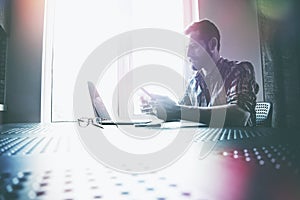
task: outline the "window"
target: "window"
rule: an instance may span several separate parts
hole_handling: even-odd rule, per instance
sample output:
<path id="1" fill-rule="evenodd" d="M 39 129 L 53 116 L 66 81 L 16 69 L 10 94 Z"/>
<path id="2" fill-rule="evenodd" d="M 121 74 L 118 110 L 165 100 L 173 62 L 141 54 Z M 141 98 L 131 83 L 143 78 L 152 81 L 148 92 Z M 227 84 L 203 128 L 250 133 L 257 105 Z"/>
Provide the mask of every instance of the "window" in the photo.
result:
<path id="1" fill-rule="evenodd" d="M 43 77 L 44 83 L 42 116 L 43 121 L 73 121 L 72 110 L 73 89 L 77 74 L 81 66 L 87 57 L 95 48 L 108 39 L 123 32 L 141 28 L 160 28 L 172 30 L 182 33 L 186 22 L 184 14 L 184 1 L 180 0 L 117 0 L 76 0 L 52 1 L 48 0 L 47 5 L 46 22 L 44 44 L 45 44 Z M 101 83 L 97 83 L 97 87 L 101 89 L 101 95 L 109 110 L 111 105 L 109 104 L 112 93 L 111 88 L 115 87 L 121 76 L 128 72 L 129 69 L 141 64 L 145 64 L 146 57 L 150 58 L 164 56 L 172 62 L 170 56 L 162 54 L 158 55 L 154 52 L 140 52 L 134 53 L 126 58 L 121 58 L 126 60 L 131 59 L 129 66 L 120 66 L 120 62 L 112 63 L 117 67 L 112 67 L 107 72 Z M 183 66 L 177 66 L 175 69 L 181 71 Z M 109 84 L 109 88 L 101 87 Z M 189 15 L 188 19 L 192 18 Z"/>

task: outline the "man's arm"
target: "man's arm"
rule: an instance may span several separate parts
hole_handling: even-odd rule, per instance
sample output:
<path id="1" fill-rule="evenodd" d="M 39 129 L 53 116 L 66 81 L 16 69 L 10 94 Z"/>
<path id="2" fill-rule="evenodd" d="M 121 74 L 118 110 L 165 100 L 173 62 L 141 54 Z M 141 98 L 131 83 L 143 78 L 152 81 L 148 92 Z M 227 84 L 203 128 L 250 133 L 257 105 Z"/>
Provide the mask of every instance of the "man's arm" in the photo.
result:
<path id="1" fill-rule="evenodd" d="M 228 81 L 227 98 L 227 104 L 217 106 L 205 107 L 199 107 L 183 105 L 179 105 L 166 98 L 162 102 L 159 97 L 157 99 L 158 104 L 154 106 L 155 113 L 157 117 L 166 121 L 171 121 L 176 119 L 180 119 L 197 122 L 208 124 L 210 124 L 213 126 L 222 126 L 222 122 L 219 121 L 225 119 L 224 124 L 226 126 L 244 126 L 249 125 L 249 120 L 251 125 L 255 124 L 255 113 L 256 95 L 258 91 L 258 86 L 255 80 L 255 76 L 254 69 L 251 63 L 247 62 L 241 62 L 234 69 L 231 74 L 233 74 L 225 81 Z M 253 119 L 250 119 L 251 113 Z"/>
<path id="2" fill-rule="evenodd" d="M 193 106 L 179 105 L 167 97 L 162 97 L 157 96 L 156 103 L 152 105 L 155 115 L 159 118 L 166 121 L 183 120 L 198 122 L 214 126 L 229 126 L 245 126 L 250 116 L 250 113 L 241 108 L 236 104 L 227 104 L 218 106 L 206 107 L 197 107 Z"/>
<path id="3" fill-rule="evenodd" d="M 248 120 L 250 116 L 250 113 L 244 110 L 237 105 L 235 104 L 227 104 L 225 105 L 216 106 L 210 107 L 196 107 L 180 105 L 181 114 L 181 119 L 191 121 L 203 123 L 208 125 L 211 123 L 212 126 L 223 126 L 223 119 L 224 121 L 224 126 L 246 126 Z"/>

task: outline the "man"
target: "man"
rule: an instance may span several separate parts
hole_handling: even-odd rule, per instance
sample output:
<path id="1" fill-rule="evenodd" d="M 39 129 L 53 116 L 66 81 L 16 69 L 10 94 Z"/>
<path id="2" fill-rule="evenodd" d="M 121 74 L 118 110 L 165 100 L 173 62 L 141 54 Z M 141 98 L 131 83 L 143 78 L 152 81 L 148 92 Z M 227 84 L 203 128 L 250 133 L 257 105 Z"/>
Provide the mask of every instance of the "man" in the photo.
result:
<path id="1" fill-rule="evenodd" d="M 180 119 L 204 123 L 209 125 L 212 120 L 218 121 L 218 117 L 225 120 L 224 123 L 225 126 L 254 126 L 256 121 L 255 116 L 256 95 L 258 92 L 258 85 L 255 80 L 255 75 L 253 67 L 250 62 L 244 62 L 230 61 L 221 57 L 219 53 L 220 47 L 220 34 L 218 29 L 213 23 L 208 20 L 204 20 L 196 22 L 189 26 L 185 33 L 190 36 L 190 42 L 188 47 L 187 56 L 191 63 L 195 73 L 188 86 L 182 101 L 178 104 L 166 97 L 160 96 L 155 97 L 156 101 L 153 105 L 154 112 L 157 117 L 166 121 L 178 120 Z"/>

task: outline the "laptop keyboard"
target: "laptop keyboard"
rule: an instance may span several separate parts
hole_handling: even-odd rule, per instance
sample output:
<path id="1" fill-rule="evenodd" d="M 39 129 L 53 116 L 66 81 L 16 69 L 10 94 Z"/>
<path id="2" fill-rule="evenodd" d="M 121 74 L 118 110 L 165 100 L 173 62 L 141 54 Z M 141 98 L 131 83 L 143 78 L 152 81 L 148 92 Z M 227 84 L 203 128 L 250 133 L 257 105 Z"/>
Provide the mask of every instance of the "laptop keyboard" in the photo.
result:
<path id="1" fill-rule="evenodd" d="M 9 128 L 10 127 L 6 128 L 8 130 L 3 130 L 0 132 L 0 136 L 18 135 L 23 135 L 28 134 L 32 135 L 33 134 L 41 134 L 51 132 L 52 126 L 49 124 L 19 124 L 17 125 L 21 127 Z"/>
<path id="2" fill-rule="evenodd" d="M 176 178 L 171 174 L 165 173 L 164 171 L 155 173 L 138 175 L 136 174 L 125 174 L 117 172 L 103 166 L 96 162 L 92 164 L 84 161 L 83 156 L 88 157 L 87 154 L 80 154 L 82 147 L 74 130 L 70 132 L 70 124 L 64 127 L 60 125 L 50 125 L 33 124 L 2 129 L 0 136 L 0 160 L 2 164 L 8 161 L 17 163 L 11 168 L 2 166 L 0 172 L 0 200 L 5 199 L 60 199 L 64 200 L 83 199 L 150 199 L 156 200 L 179 199 L 193 199 L 197 200 L 204 199 L 210 199 L 203 190 L 199 190 L 197 184 L 190 183 Z M 228 146 L 227 148 L 217 149 L 212 153 L 212 157 L 226 163 L 236 163 L 240 166 L 252 166 L 263 169 L 271 169 L 279 173 L 283 171 L 289 171 L 295 176 L 299 176 L 299 148 L 295 148 L 286 144 L 262 145 L 252 145 L 241 147 Z M 268 130 L 261 129 L 257 130 L 251 129 L 212 129 L 201 128 L 195 135 L 193 146 L 197 146 L 201 142 L 211 141 L 220 143 L 225 142 L 236 142 L 243 144 L 254 139 L 272 136 L 272 133 Z M 68 157 L 79 160 L 83 159 L 78 166 L 73 164 L 66 159 Z M 44 161 L 49 164 L 49 155 L 53 161 L 50 161 L 51 165 L 43 165 Z M 23 166 L 24 159 L 26 162 Z"/>
<path id="3" fill-rule="evenodd" d="M 82 146 L 77 138 L 76 132 L 72 128 L 73 124 L 62 125 L 58 124 L 48 125 L 34 124 L 32 125 L 28 125 L 9 129 L 1 132 L 0 139 L 0 156 L 28 156 L 56 154 L 73 153 L 82 150 L 80 147 Z"/>
<path id="4" fill-rule="evenodd" d="M 72 150 L 71 149 L 70 145 L 73 140 L 68 136 L 33 136 L 29 137 L 22 137 L 6 138 L 0 139 L 0 156 L 4 156 L 25 155 L 45 154 L 58 153 L 68 153 Z"/>
<path id="5" fill-rule="evenodd" d="M 194 136 L 194 140 L 195 142 L 202 141 L 224 141 L 243 140 L 252 139 L 258 137 L 266 136 L 270 136 L 272 133 L 267 129 L 263 130 L 265 131 L 260 130 L 242 129 L 236 129 L 216 128 L 211 128 L 209 129 L 200 129 L 198 133 Z"/>

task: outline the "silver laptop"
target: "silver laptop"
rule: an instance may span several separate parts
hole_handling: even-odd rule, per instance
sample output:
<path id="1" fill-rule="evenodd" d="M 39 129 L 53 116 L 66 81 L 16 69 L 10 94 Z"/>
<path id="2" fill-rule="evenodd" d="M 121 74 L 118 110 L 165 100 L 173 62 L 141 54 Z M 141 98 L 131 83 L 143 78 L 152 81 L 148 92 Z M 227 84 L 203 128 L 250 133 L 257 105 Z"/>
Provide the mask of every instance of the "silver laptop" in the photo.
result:
<path id="1" fill-rule="evenodd" d="M 133 121 L 120 121 L 114 122 L 110 116 L 109 113 L 106 108 L 103 101 L 98 92 L 94 84 L 95 83 L 93 83 L 89 81 L 88 83 L 88 87 L 91 99 L 93 109 L 95 116 L 101 119 L 101 124 L 106 124 L 123 125 L 146 124 L 152 121 L 143 119 L 138 121 L 137 120 Z"/>

